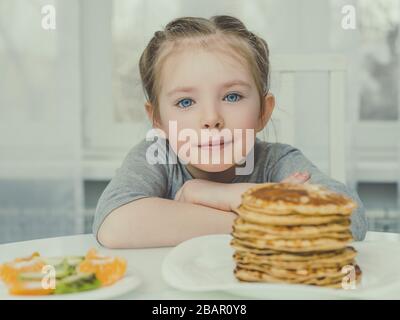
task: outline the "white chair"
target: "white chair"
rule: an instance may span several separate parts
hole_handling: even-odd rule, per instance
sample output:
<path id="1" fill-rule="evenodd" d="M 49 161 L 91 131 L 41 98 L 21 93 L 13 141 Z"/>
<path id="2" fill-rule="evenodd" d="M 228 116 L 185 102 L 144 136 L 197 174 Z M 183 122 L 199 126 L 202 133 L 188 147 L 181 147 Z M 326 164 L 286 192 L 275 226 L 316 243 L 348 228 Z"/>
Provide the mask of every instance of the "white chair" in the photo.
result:
<path id="1" fill-rule="evenodd" d="M 327 72 L 329 81 L 329 155 L 329 173 L 332 178 L 342 182 L 346 182 L 346 172 L 345 118 L 345 98 L 346 76 L 346 66 L 345 57 L 338 55 L 308 55 L 272 55 L 270 59 L 272 68 L 272 75 L 278 74 L 280 78 L 279 99 L 277 102 L 281 108 L 275 108 L 272 118 L 276 129 L 276 134 L 272 131 L 272 139 L 278 142 L 290 144 L 295 146 L 294 114 L 295 106 L 295 77 L 297 73 L 308 72 Z M 257 136 L 263 139 L 265 133 L 261 133 Z"/>

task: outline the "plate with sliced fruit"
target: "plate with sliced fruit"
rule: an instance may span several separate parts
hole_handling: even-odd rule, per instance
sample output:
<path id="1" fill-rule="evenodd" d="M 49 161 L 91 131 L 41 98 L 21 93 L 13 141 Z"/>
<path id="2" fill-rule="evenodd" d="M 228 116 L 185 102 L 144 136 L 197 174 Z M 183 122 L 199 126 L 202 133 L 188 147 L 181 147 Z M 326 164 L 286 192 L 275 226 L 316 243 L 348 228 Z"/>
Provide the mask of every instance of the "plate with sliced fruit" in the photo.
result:
<path id="1" fill-rule="evenodd" d="M 98 253 L 96 249 L 90 249 L 85 255 L 48 257 L 42 257 L 39 252 L 34 252 L 30 256 L 17 258 L 11 261 L 0 264 L 0 300 L 7 299 L 108 299 L 120 296 L 133 290 L 139 286 L 141 282 L 137 272 L 127 265 L 126 259 L 119 257 L 106 256 Z"/>

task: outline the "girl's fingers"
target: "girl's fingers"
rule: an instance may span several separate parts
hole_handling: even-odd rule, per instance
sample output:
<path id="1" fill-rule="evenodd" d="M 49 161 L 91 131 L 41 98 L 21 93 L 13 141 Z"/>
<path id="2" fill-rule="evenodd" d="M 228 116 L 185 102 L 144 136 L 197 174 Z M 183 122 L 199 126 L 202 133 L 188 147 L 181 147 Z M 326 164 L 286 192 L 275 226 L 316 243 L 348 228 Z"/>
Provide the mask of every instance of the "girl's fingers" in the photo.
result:
<path id="1" fill-rule="evenodd" d="M 288 177 L 281 181 L 281 183 L 296 183 L 296 178 L 294 177 Z"/>
<path id="2" fill-rule="evenodd" d="M 296 179 L 296 177 L 298 174 L 298 172 L 294 173 L 282 180 L 279 182 L 286 183 L 287 183 Z"/>
<path id="3" fill-rule="evenodd" d="M 280 182 L 287 183 L 303 183 L 307 182 L 310 178 L 311 177 L 309 173 L 306 172 L 302 173 L 296 172 L 283 180 Z"/>

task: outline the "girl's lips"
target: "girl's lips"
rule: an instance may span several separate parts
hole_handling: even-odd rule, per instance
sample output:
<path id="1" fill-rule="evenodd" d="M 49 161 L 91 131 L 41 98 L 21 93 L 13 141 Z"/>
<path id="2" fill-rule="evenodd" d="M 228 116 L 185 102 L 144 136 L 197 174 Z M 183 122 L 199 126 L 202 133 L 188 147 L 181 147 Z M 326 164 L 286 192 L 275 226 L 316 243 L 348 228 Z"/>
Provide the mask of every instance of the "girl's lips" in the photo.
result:
<path id="1" fill-rule="evenodd" d="M 208 144 L 198 145 L 199 148 L 223 148 L 223 147 L 232 143 L 232 141 L 227 141 L 223 142 L 217 141 Z"/>

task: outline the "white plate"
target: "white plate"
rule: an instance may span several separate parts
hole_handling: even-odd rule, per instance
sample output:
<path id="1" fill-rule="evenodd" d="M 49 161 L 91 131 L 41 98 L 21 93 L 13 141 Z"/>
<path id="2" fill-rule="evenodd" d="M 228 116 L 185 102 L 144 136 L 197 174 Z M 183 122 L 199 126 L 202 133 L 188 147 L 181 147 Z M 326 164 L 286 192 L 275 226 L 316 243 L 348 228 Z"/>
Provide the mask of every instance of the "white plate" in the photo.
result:
<path id="1" fill-rule="evenodd" d="M 131 291 L 138 287 L 142 280 L 138 277 L 138 273 L 135 269 L 128 267 L 126 274 L 123 278 L 112 285 L 93 290 L 86 291 L 78 293 L 63 294 L 55 295 L 31 296 L 23 296 L 9 295 L 8 290 L 4 284 L 5 283 L 0 282 L 0 300 L 26 300 L 24 299 L 33 300 L 93 300 L 108 299 L 115 298 Z"/>
<path id="2" fill-rule="evenodd" d="M 170 251 L 163 262 L 162 273 L 164 280 L 172 287 L 186 291 L 222 291 L 244 297 L 264 299 L 330 299 L 334 298 L 343 299 L 385 299 L 400 299 L 400 242 L 379 242 L 373 241 L 355 242 L 351 245 L 356 248 L 358 252 L 356 260 L 362 271 L 362 282 L 354 289 L 335 289 L 306 285 L 257 283 L 241 282 L 236 279 L 233 274 L 235 263 L 232 257 L 234 250 L 229 243 L 232 238 L 230 235 L 210 235 L 191 239 L 182 243 Z"/>

